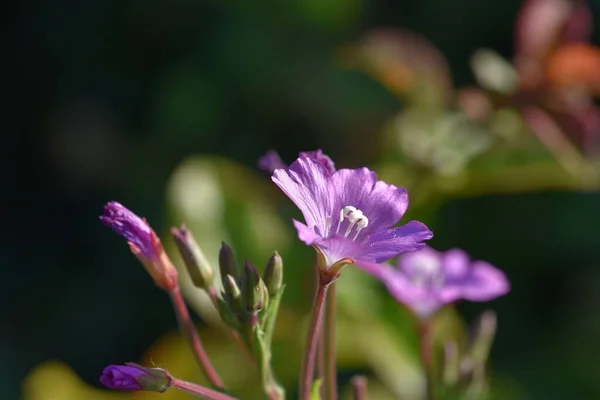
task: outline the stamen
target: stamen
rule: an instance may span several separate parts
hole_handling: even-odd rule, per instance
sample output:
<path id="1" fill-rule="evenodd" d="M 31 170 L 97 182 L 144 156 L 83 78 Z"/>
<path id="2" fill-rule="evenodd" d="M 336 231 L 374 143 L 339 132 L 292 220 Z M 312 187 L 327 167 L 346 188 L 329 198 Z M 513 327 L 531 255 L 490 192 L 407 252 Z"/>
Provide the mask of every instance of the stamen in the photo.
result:
<path id="1" fill-rule="evenodd" d="M 352 240 L 356 240 L 361 230 L 368 226 L 368 218 L 364 215 L 362 211 L 353 206 L 344 206 L 340 211 L 340 217 L 336 231 L 336 235 L 338 233 L 341 227 L 341 223 L 346 219 L 348 219 L 349 223 L 343 237 L 348 237 L 356 225 L 356 232 Z"/>
<path id="2" fill-rule="evenodd" d="M 356 240 L 361 230 L 367 227 L 369 222 L 368 223 L 368 218 L 365 216 L 362 217 L 362 218 L 357 221 L 357 227 L 356 232 L 352 240 Z"/>

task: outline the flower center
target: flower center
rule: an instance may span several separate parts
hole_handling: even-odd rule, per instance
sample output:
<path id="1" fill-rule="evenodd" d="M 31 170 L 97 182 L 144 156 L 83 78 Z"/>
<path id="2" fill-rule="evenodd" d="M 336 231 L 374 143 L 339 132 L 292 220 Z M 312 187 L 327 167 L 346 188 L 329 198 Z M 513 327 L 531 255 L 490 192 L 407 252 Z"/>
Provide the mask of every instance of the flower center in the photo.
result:
<path id="1" fill-rule="evenodd" d="M 407 271 L 413 285 L 425 289 L 438 289 L 444 286 L 445 278 L 442 268 L 438 260 L 434 259 L 423 258 L 414 263 L 410 271 Z"/>
<path id="2" fill-rule="evenodd" d="M 369 222 L 368 217 L 364 215 L 362 211 L 353 206 L 345 206 L 340 210 L 338 223 L 336 229 L 335 234 L 339 234 L 343 224 L 346 219 L 348 222 L 344 233 L 344 237 L 348 237 L 354 228 L 355 232 L 352 238 L 352 241 L 356 240 L 359 234 L 362 230 L 368 226 Z M 331 216 L 328 219 L 328 224 L 329 232 L 331 229 Z"/>

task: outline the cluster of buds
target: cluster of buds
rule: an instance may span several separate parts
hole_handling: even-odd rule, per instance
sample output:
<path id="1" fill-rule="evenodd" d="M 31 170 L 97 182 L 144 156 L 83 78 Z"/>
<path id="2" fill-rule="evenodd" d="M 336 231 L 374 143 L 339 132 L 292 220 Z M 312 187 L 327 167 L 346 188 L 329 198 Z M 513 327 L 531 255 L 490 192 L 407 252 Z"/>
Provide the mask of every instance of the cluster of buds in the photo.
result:
<path id="1" fill-rule="evenodd" d="M 238 268 L 234 252 L 227 244 L 223 243 L 219 253 L 219 269 L 223 290 L 218 297 L 214 284 L 215 273 L 206 257 L 187 228 L 183 226 L 171 231 L 189 275 L 194 285 L 208 293 L 217 309 L 222 319 L 231 329 L 233 334 L 253 357 L 258 365 L 265 391 L 275 398 L 281 398 L 283 390 L 277 383 L 271 368 L 271 345 L 274 326 L 283 292 L 283 264 L 281 256 L 276 252 L 269 258 L 262 277 L 255 266 L 247 260 L 243 264 L 242 269 Z"/>
<path id="2" fill-rule="evenodd" d="M 255 266 L 246 260 L 240 272 L 232 250 L 227 244 L 223 243 L 218 257 L 222 283 L 224 289 L 222 293 L 223 302 L 221 303 L 220 312 L 223 318 L 232 328 L 237 329 L 243 325 L 264 322 L 264 316 L 272 303 L 270 300 L 280 295 L 283 279 L 283 265 L 281 257 L 276 251 L 266 265 L 262 278 Z"/>
<path id="3" fill-rule="evenodd" d="M 255 355 L 261 375 L 265 391 L 274 398 L 282 398 L 283 390 L 276 382 L 271 369 L 271 345 L 274 327 L 284 289 L 283 280 L 283 261 L 277 251 L 268 259 L 262 278 L 255 266 L 246 260 L 240 271 L 233 250 L 223 242 L 219 255 L 219 263 L 221 279 L 223 287 L 221 298 L 217 298 L 218 309 L 222 319 L 243 342 L 251 354 Z"/>

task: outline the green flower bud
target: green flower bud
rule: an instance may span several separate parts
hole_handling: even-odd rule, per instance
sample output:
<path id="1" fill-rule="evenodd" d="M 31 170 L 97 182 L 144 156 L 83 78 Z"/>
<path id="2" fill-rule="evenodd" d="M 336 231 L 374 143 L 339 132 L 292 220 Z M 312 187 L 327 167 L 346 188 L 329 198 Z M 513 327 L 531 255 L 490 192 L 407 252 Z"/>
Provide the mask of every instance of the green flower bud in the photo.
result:
<path id="1" fill-rule="evenodd" d="M 239 316 L 243 310 L 242 297 L 242 293 L 235 279 L 230 275 L 226 275 L 224 279 L 224 287 L 223 298 L 228 307 L 232 314 Z"/>
<path id="2" fill-rule="evenodd" d="M 206 257 L 194 239 L 190 231 L 182 224 L 181 228 L 172 228 L 171 231 L 175 241 L 190 277 L 195 286 L 204 289 L 209 289 L 212 285 L 214 278 L 214 272 Z"/>
<path id="3" fill-rule="evenodd" d="M 282 285 L 283 279 L 283 262 L 281 257 L 276 250 L 270 258 L 267 264 L 263 274 L 263 280 L 266 286 L 269 296 L 275 296 L 278 292 Z"/>
<path id="4" fill-rule="evenodd" d="M 265 304 L 266 296 L 266 288 L 262 282 L 259 274 L 255 267 L 247 261 L 243 265 L 241 280 L 242 302 L 246 311 L 253 313 L 261 310 Z"/>
<path id="5" fill-rule="evenodd" d="M 229 275 L 234 278 L 234 281 L 238 279 L 238 270 L 236 264 L 235 255 L 232 249 L 224 242 L 222 242 L 222 246 L 219 253 L 219 263 L 221 278 L 222 283 L 224 287 L 227 283 L 227 276 Z"/>

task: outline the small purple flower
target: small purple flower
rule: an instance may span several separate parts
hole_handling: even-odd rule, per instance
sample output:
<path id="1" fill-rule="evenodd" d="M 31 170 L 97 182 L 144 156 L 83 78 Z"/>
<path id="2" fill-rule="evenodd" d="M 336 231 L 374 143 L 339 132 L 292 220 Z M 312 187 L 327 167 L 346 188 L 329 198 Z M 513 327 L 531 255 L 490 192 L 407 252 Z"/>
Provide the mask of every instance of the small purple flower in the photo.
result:
<path id="1" fill-rule="evenodd" d="M 102 375 L 99 379 L 102 384 L 112 389 L 122 391 L 152 391 L 161 393 L 167 390 L 171 385 L 173 380 L 170 374 L 166 370 L 158 368 L 147 368 L 134 363 L 126 363 L 126 365 L 110 365 L 105 368 Z"/>
<path id="2" fill-rule="evenodd" d="M 141 369 L 135 367 L 123 365 L 109 365 L 103 370 L 103 374 L 99 379 L 102 384 L 112 389 L 123 391 L 135 391 L 144 390 L 143 386 L 136 380 L 140 377 L 147 375 L 147 372 Z"/>
<path id="3" fill-rule="evenodd" d="M 167 256 L 159 238 L 147 222 L 119 203 L 114 201 L 106 204 L 104 208 L 104 215 L 100 216 L 100 220 L 105 224 L 127 240 L 131 251 L 140 261 L 152 277 L 158 286 L 166 290 L 173 290 L 178 286 L 177 279 L 177 271 Z"/>
<path id="4" fill-rule="evenodd" d="M 471 261 L 466 253 L 461 250 L 455 249 L 444 252 L 438 252 L 428 247 L 420 251 L 402 255 L 399 259 L 397 268 L 390 268 L 385 265 L 371 266 L 365 270 L 383 281 L 392 295 L 400 302 L 407 306 L 423 319 L 429 318 L 444 305 L 452 303 L 460 299 L 479 302 L 492 300 L 509 292 L 510 286 L 508 280 L 503 272 L 484 261 Z"/>
<path id="5" fill-rule="evenodd" d="M 303 214 L 306 224 L 293 220 L 301 241 L 317 248 L 323 256 L 324 265 L 319 266 L 326 271 L 335 266 L 334 272 L 347 263 L 380 263 L 405 252 L 418 250 L 424 246 L 423 241 L 430 239 L 433 235 L 425 225 L 416 221 L 412 221 L 403 226 L 393 227 L 403 216 L 408 206 L 408 197 L 405 189 L 378 180 L 375 173 L 366 168 L 334 170 L 333 163 L 322 162 L 330 159 L 319 150 L 310 156 L 300 156 L 288 169 L 275 169 L 272 179 L 289 198 L 293 201 Z"/>
<path id="6" fill-rule="evenodd" d="M 148 258 L 152 258 L 156 256 L 153 248 L 152 241 L 153 231 L 145 220 L 139 217 L 131 211 L 118 202 L 113 201 L 106 204 L 104 208 L 104 215 L 100 216 L 100 220 L 107 226 L 111 228 L 117 233 L 125 238 L 139 250 L 144 257 Z"/>
<path id="7" fill-rule="evenodd" d="M 271 174 L 277 169 L 287 169 L 288 167 L 282 160 L 278 153 L 274 150 L 269 150 L 264 156 L 260 158 L 258 164 L 259 168 Z M 336 171 L 334 162 L 319 149 L 318 150 L 307 152 L 299 152 L 299 158 L 311 158 L 320 163 L 332 174 Z"/>

